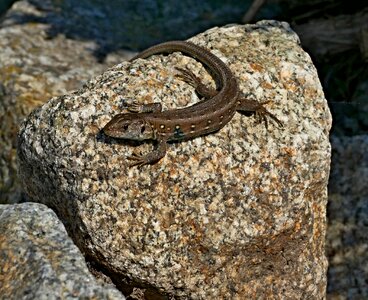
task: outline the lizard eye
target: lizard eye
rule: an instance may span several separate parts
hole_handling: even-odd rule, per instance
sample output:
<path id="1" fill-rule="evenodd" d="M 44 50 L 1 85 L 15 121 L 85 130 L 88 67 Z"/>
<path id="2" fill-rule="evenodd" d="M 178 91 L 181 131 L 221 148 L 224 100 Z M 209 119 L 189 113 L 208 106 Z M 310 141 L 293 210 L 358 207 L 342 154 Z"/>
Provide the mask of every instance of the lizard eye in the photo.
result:
<path id="1" fill-rule="evenodd" d="M 145 128 L 144 124 L 141 128 L 141 133 L 144 133 L 145 129 Z"/>
<path id="2" fill-rule="evenodd" d="M 126 123 L 123 127 L 123 128 L 125 131 L 128 130 L 129 125 L 127 124 Z"/>

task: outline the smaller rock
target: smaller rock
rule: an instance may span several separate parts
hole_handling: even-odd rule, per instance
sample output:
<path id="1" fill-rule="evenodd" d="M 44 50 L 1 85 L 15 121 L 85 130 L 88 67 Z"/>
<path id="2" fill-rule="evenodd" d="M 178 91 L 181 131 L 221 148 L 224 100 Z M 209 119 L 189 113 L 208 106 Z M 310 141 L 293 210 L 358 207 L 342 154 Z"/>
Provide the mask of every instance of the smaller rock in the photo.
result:
<path id="1" fill-rule="evenodd" d="M 332 300 L 339 299 L 368 299 L 368 288 L 367 284 L 368 272 L 368 195 L 367 185 L 368 171 L 368 135 L 361 135 L 352 137 L 342 136 L 344 137 L 332 136 L 331 141 L 333 150 L 332 155 L 331 172 L 329 184 L 328 225 L 327 229 L 326 250 L 329 260 L 327 298 Z"/>
<path id="2" fill-rule="evenodd" d="M 0 299 L 7 299 L 126 299 L 114 286 L 101 286 L 89 271 L 81 253 L 68 236 L 64 227 L 53 211 L 44 205 L 31 203 L 13 205 L 0 205 Z"/>

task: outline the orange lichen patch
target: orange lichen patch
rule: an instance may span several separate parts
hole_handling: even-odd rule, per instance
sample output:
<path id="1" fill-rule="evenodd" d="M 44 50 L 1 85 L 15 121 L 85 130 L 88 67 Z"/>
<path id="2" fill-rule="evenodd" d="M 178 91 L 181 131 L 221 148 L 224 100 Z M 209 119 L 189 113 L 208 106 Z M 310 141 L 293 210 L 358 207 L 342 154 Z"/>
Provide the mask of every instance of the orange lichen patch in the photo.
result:
<path id="1" fill-rule="evenodd" d="M 14 75 L 18 75 L 22 73 L 23 69 L 21 67 L 14 65 L 7 65 L 0 68 L 0 75 L 2 79 L 1 80 L 5 82 L 6 81 L 12 79 L 14 79 Z"/>
<path id="2" fill-rule="evenodd" d="M 162 228 L 167 229 L 171 227 L 171 226 L 175 224 L 175 215 L 174 211 L 167 211 L 163 213 L 163 217 L 161 221 L 162 227 Z"/>
<path id="3" fill-rule="evenodd" d="M 302 77 L 300 76 L 296 78 L 296 79 L 300 85 L 306 85 L 307 81 L 305 77 Z"/>
<path id="4" fill-rule="evenodd" d="M 286 68 L 284 68 L 280 70 L 279 76 L 281 81 L 291 80 L 289 79 L 291 78 L 293 73 L 291 72 L 292 71 Z"/>
<path id="5" fill-rule="evenodd" d="M 161 69 L 159 72 L 159 77 L 163 77 L 163 78 L 167 77 L 172 76 L 172 71 L 173 70 L 169 69 L 164 68 L 166 69 Z"/>
<path id="6" fill-rule="evenodd" d="M 15 253 L 13 253 L 6 242 L 10 239 L 3 236 L 0 236 L 0 249 L 2 249 L 2 257 L 3 261 L 2 265 L 2 269 L 0 273 L 0 282 L 5 283 L 10 283 L 16 279 L 14 278 L 18 278 L 22 277 L 21 273 L 24 268 L 25 261 L 25 257 L 22 258 Z"/>
<path id="7" fill-rule="evenodd" d="M 310 88 L 306 88 L 304 91 L 305 97 L 306 99 L 310 98 L 308 99 L 313 99 L 317 97 L 318 95 L 318 93 L 316 89 L 311 87 Z"/>
<path id="8" fill-rule="evenodd" d="M 263 81 L 262 83 L 261 81 L 261 87 L 265 89 L 272 89 L 273 88 L 272 84 L 271 84 L 268 82 Z"/>
<path id="9" fill-rule="evenodd" d="M 325 207 L 323 207 L 319 204 L 317 203 L 313 203 L 312 206 L 313 211 L 319 215 L 323 215 L 323 214 L 325 211 Z M 319 185 L 316 185 L 315 188 L 318 188 L 319 192 L 321 189 L 322 188 L 317 186 Z"/>
<path id="10" fill-rule="evenodd" d="M 176 176 L 178 173 L 176 169 L 172 168 L 171 168 L 169 172 L 169 177 L 171 178 L 176 177 Z"/>
<path id="11" fill-rule="evenodd" d="M 264 230 L 264 226 L 260 224 L 258 224 L 257 223 L 253 225 L 253 227 L 256 231 L 261 232 Z"/>
<path id="12" fill-rule="evenodd" d="M 70 127 L 68 127 L 62 126 L 61 128 L 61 132 L 64 134 L 68 134 L 70 131 Z M 61 122 L 55 122 L 57 125 L 57 123 L 62 124 Z M 56 121 L 61 121 L 59 119 Z"/>
<path id="13" fill-rule="evenodd" d="M 88 126 L 89 132 L 89 134 L 94 135 L 98 134 L 100 130 L 101 129 L 97 126 L 93 124 L 92 124 Z"/>
<path id="14" fill-rule="evenodd" d="M 315 101 L 314 106 L 317 110 L 324 110 L 326 109 L 325 104 L 326 103 L 320 102 L 316 103 Z"/>
<path id="15" fill-rule="evenodd" d="M 295 222 L 294 227 L 295 232 L 299 232 L 301 230 L 302 222 L 298 221 L 299 222 Z"/>
<path id="16" fill-rule="evenodd" d="M 296 92 L 299 88 L 299 84 L 293 80 L 292 79 L 289 79 L 282 81 L 282 83 L 285 89 L 292 92 Z"/>
<path id="17" fill-rule="evenodd" d="M 89 192 L 93 193 L 94 194 L 98 192 L 99 190 L 99 185 L 96 183 L 95 183 L 89 186 Z"/>
<path id="18" fill-rule="evenodd" d="M 296 148 L 292 147 L 283 147 L 282 149 L 281 147 L 281 152 L 286 154 L 290 156 L 295 156 L 297 152 Z"/>
<path id="19" fill-rule="evenodd" d="M 181 189 L 180 188 L 178 185 L 176 185 L 173 187 L 173 191 L 175 194 L 179 194 Z"/>
<path id="20" fill-rule="evenodd" d="M 133 199 L 140 195 L 140 189 L 137 187 L 135 187 L 131 189 L 129 194 L 131 194 L 128 196 L 133 197 Z M 122 182 L 121 186 L 124 186 L 124 183 Z"/>
<path id="21" fill-rule="evenodd" d="M 46 94 L 32 93 L 32 91 L 28 93 L 24 93 L 19 96 L 20 102 L 20 103 L 24 104 L 31 109 L 40 106 L 46 102 L 51 98 L 52 98 L 52 95 Z"/>
<path id="22" fill-rule="evenodd" d="M 317 238 L 325 235 L 325 233 L 321 224 L 323 224 L 325 219 L 325 208 L 324 206 L 313 203 L 312 208 L 314 217 L 317 218 L 323 219 L 319 222 L 314 223 L 313 229 L 314 235 Z"/>
<path id="23" fill-rule="evenodd" d="M 250 67 L 254 70 L 258 72 L 263 72 L 264 70 L 263 66 L 259 64 L 255 63 L 250 63 Z"/>
<path id="24" fill-rule="evenodd" d="M 148 103 L 152 103 L 154 102 L 153 99 L 152 95 L 148 94 L 147 94 L 142 97 L 140 102 Z"/>
<path id="25" fill-rule="evenodd" d="M 159 81 L 155 79 L 148 79 L 145 83 L 149 86 L 155 87 L 158 86 L 163 86 L 162 82 Z"/>
<path id="26" fill-rule="evenodd" d="M 283 163 L 283 161 L 281 159 L 277 158 L 273 161 L 274 166 L 276 167 L 280 167 Z"/>

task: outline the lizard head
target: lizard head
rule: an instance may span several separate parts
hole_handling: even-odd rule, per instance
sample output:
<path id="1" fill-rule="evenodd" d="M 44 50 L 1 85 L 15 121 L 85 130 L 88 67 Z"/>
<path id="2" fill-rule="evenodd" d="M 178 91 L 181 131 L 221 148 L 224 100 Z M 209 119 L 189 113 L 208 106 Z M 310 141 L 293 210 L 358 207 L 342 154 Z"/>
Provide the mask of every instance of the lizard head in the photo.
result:
<path id="1" fill-rule="evenodd" d="M 119 114 L 113 117 L 103 128 L 103 132 L 110 137 L 117 138 L 140 141 L 150 139 L 154 139 L 155 134 L 153 129 L 149 123 L 144 119 L 143 114 L 129 113 L 125 113 L 123 114 Z"/>

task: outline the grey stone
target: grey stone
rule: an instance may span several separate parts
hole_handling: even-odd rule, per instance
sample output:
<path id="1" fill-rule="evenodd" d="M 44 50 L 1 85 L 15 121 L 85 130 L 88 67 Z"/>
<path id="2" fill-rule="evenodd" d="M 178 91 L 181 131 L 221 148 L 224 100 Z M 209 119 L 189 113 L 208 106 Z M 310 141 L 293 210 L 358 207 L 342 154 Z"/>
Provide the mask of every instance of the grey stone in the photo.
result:
<path id="1" fill-rule="evenodd" d="M 122 111 L 130 101 L 163 103 L 164 110 L 183 107 L 199 101 L 192 88 L 175 76 L 175 66 L 189 68 L 208 84 L 215 83 L 200 63 L 178 53 L 118 64 L 70 95 L 54 98 L 32 113 L 22 127 L 19 136 L 19 173 L 25 190 L 33 201 L 45 203 L 56 211 L 81 249 L 111 273 L 115 283 L 145 289 L 156 296 L 163 295 L 184 299 L 235 299 L 268 298 L 272 294 L 291 299 L 321 299 L 325 296 L 327 260 L 324 254 L 326 225 L 327 184 L 330 160 L 330 145 L 328 139 L 331 117 L 316 71 L 309 56 L 300 47 L 298 38 L 285 23 L 263 21 L 254 25 L 232 26 L 211 29 L 190 39 L 195 43 L 208 48 L 226 62 L 237 76 L 242 93 L 261 102 L 272 100 L 265 106 L 284 123 L 283 129 L 270 122 L 267 128 L 255 118 L 237 114 L 222 130 L 209 135 L 170 145 L 166 156 L 156 164 L 137 168 L 128 168 L 126 157 L 134 151 L 148 152 L 153 146 L 148 143 L 135 144 L 106 137 L 100 131 L 112 116 Z"/>
<path id="2" fill-rule="evenodd" d="M 31 203 L 9 205 L 0 205 L 0 299 L 7 299 L 93 299 L 126 299 L 114 286 L 103 286 L 99 284 L 88 270 L 84 258 L 79 250 L 68 236 L 63 225 L 52 210 L 41 204 Z"/>
<path id="3" fill-rule="evenodd" d="M 204 29 L 220 24 L 225 24 L 236 21 L 240 21 L 244 13 L 251 3 L 251 0 L 229 0 L 225 1 L 207 0 L 198 1 L 194 0 L 144 0 L 136 1 L 116 0 L 112 1 L 90 0 L 27 0 L 42 14 L 38 15 L 31 14 L 23 16 L 32 22 L 43 22 L 49 24 L 48 36 L 52 37 L 61 34 L 76 40 L 94 40 L 99 46 L 98 52 L 116 51 L 122 48 L 138 50 L 164 40 L 177 39 L 184 39 Z M 13 22 L 20 24 L 19 15 L 14 14 Z"/>
<path id="4" fill-rule="evenodd" d="M 16 156 L 16 137 L 19 129 L 19 125 L 30 112 L 54 96 L 59 96 L 81 87 L 84 82 L 102 72 L 109 67 L 127 58 L 127 52 L 122 52 L 109 55 L 102 64 L 94 53 L 99 46 L 94 41 L 84 41 L 68 39 L 62 34 L 49 39 L 48 32 L 50 25 L 40 20 L 45 20 L 47 12 L 37 8 L 26 1 L 19 1 L 14 4 L 1 21 L 0 30 L 0 143 L 0 203 L 16 203 L 22 201 L 22 197 L 17 175 Z"/>
<path id="5" fill-rule="evenodd" d="M 332 148 L 332 156 L 331 173 L 329 187 L 328 224 L 326 246 L 326 252 L 329 258 L 328 283 L 328 299 L 368 299 L 368 288 L 366 280 L 368 276 L 368 193 L 367 185 L 368 171 L 368 135 L 362 135 L 351 137 L 340 137 L 334 136 L 331 138 Z"/>

